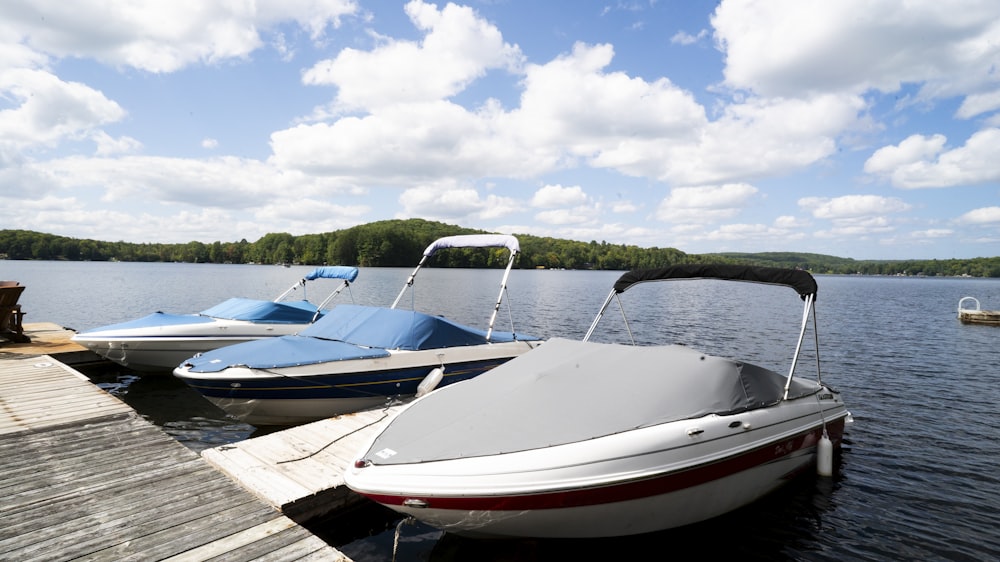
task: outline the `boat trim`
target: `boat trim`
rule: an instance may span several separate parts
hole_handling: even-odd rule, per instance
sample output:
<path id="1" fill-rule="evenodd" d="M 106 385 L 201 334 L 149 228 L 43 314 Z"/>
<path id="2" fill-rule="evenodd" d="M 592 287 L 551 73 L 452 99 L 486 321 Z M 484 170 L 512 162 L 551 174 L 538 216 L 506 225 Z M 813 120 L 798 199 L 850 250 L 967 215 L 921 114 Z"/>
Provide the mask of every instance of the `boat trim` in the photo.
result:
<path id="1" fill-rule="evenodd" d="M 490 511 L 520 511 L 569 508 L 614 503 L 675 492 L 731 476 L 750 469 L 810 453 L 825 433 L 839 441 L 842 435 L 847 413 L 832 423 L 828 422 L 827 429 L 818 426 L 809 428 L 794 435 L 767 442 L 737 455 L 630 479 L 585 487 L 569 487 L 540 492 L 519 494 L 442 496 L 403 494 L 383 494 L 360 491 L 363 495 L 381 504 L 449 510 Z M 795 471 L 785 475 L 783 479 L 790 479 L 806 467 L 800 467 Z"/>

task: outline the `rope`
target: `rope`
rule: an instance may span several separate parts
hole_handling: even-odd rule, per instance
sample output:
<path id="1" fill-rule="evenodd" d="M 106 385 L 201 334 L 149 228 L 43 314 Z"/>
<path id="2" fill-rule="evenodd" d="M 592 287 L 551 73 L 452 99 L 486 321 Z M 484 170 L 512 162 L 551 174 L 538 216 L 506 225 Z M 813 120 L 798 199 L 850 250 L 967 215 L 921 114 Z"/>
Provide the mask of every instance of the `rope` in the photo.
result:
<path id="1" fill-rule="evenodd" d="M 313 457 L 341 440 L 362 430 L 382 422 L 388 415 L 387 410 L 395 403 L 389 402 L 383 410 L 380 418 L 353 430 L 336 438 L 317 450 L 305 456 L 297 458 L 278 461 L 276 464 L 281 464 L 300 461 Z"/>
<path id="2" fill-rule="evenodd" d="M 396 527 L 394 536 L 392 560 L 395 562 L 397 554 L 399 541 L 401 533 L 402 526 L 405 524 L 414 524 L 418 521 L 411 516 L 404 519 L 399 522 Z"/>

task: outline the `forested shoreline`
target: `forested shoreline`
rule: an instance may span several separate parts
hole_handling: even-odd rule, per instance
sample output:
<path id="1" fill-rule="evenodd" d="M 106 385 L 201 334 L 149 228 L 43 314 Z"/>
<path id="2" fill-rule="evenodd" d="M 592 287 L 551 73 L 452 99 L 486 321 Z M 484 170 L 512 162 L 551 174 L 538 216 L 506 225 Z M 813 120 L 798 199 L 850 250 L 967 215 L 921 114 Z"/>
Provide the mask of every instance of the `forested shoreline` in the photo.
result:
<path id="1" fill-rule="evenodd" d="M 286 233 L 269 233 L 254 242 L 192 242 L 176 244 L 115 242 L 72 238 L 25 230 L 0 230 L 0 259 L 41 260 L 293 264 L 313 265 L 334 264 L 368 267 L 399 267 L 415 265 L 426 246 L 441 236 L 486 232 L 422 219 L 379 221 L 332 232 L 294 236 Z M 687 263 L 730 263 L 802 268 L 816 273 L 835 274 L 1000 277 L 1000 257 L 936 260 L 860 260 L 817 254 L 789 252 L 689 254 L 674 248 L 646 248 L 603 241 L 582 242 L 516 233 L 521 245 L 521 254 L 515 266 L 523 269 L 546 268 L 624 270 Z M 435 257 L 431 265 L 439 267 L 502 267 L 505 263 L 505 250 L 499 249 L 489 253 L 465 251 L 444 252 Z"/>

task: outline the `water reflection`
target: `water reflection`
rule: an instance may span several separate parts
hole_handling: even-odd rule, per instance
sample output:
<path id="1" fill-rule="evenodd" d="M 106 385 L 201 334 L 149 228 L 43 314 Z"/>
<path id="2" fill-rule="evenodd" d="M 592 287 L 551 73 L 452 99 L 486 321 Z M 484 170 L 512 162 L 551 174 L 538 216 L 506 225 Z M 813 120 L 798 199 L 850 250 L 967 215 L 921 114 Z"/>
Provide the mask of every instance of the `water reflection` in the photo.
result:
<path id="1" fill-rule="evenodd" d="M 226 413 L 209 402 L 183 382 L 170 375 L 152 375 L 142 376 L 112 364 L 103 364 L 99 366 L 80 369 L 86 376 L 101 388 L 120 399 L 153 424 L 161 427 L 164 431 L 189 448 L 199 452 L 205 449 L 240 441 L 272 431 L 274 428 L 259 429 L 228 417 Z"/>

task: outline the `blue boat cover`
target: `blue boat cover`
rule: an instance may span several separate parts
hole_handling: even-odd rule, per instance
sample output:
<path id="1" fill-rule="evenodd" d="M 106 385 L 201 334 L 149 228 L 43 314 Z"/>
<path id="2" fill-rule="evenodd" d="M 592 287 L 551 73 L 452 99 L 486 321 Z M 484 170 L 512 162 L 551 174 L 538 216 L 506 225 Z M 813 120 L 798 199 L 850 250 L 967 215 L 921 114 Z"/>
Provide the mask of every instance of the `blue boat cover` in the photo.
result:
<path id="1" fill-rule="evenodd" d="M 178 325 L 189 324 L 207 323 L 212 321 L 212 318 L 188 314 L 180 315 L 161 312 L 156 312 L 140 318 L 120 323 L 104 326 L 81 332 L 81 335 L 89 334 L 97 332 L 127 330 L 138 328 L 151 328 Z"/>
<path id="2" fill-rule="evenodd" d="M 201 312 L 201 315 L 215 318 L 248 321 L 260 323 L 305 324 L 310 323 L 317 310 L 315 305 L 306 301 L 287 301 L 277 302 L 243 298 L 231 298 Z"/>
<path id="3" fill-rule="evenodd" d="M 301 332 L 302 336 L 345 342 L 368 347 L 375 347 L 387 349 L 420 350 L 472 345 L 481 345 L 487 343 L 485 331 L 462 325 L 442 317 L 409 310 L 343 304 L 336 307 L 318 321 Z M 509 333 L 494 333 L 490 341 L 513 341 L 513 335 Z"/>
<path id="4" fill-rule="evenodd" d="M 421 350 L 487 344 L 486 332 L 459 324 L 442 317 L 429 315 L 417 311 L 342 304 L 329 311 L 324 317 L 298 334 L 252 341 L 216 349 L 186 361 L 192 372 L 219 372 L 231 366 L 242 366 L 261 369 L 269 369 L 337 361 L 382 357 L 389 356 L 388 350 Z M 492 342 L 514 341 L 514 334 L 507 332 L 493 332 Z"/>
<path id="5" fill-rule="evenodd" d="M 360 347 L 352 344 L 291 335 L 261 339 L 219 348 L 188 359 L 184 363 L 191 366 L 189 371 L 202 373 L 219 372 L 231 367 L 242 366 L 258 369 L 271 369 L 346 360 L 385 357 L 390 353 L 384 349 Z"/>
<path id="6" fill-rule="evenodd" d="M 314 280 L 320 278 L 339 279 L 343 279 L 353 283 L 358 275 L 358 268 L 351 266 L 324 266 L 316 268 L 304 277 L 305 280 Z"/>

